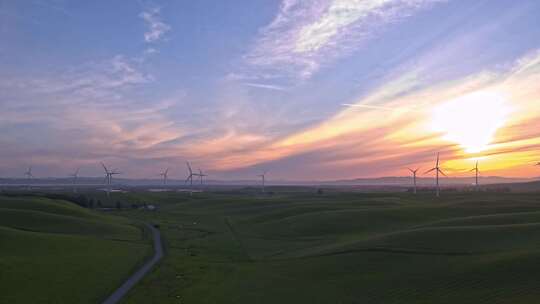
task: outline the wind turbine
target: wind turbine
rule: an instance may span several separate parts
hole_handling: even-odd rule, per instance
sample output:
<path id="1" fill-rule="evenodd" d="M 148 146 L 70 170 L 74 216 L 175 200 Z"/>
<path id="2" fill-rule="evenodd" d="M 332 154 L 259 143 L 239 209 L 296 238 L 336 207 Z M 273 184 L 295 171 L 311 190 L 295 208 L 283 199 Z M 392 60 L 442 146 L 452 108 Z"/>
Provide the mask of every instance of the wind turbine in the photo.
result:
<path id="1" fill-rule="evenodd" d="M 445 176 L 447 175 L 441 170 L 439 165 L 440 161 L 440 153 L 437 153 L 437 155 L 436 166 L 433 168 L 425 172 L 425 174 L 435 171 L 436 173 L 436 196 L 439 197 L 440 195 L 439 175 L 439 173 Z"/>
<path id="2" fill-rule="evenodd" d="M 24 174 L 29 180 L 32 179 L 34 177 L 32 173 L 32 167 L 30 166 L 27 171 L 26 170 Z"/>
<path id="3" fill-rule="evenodd" d="M 33 174 L 32 173 L 32 167 L 30 166 L 27 171 L 25 171 L 24 175 L 26 176 L 28 181 L 28 185 L 27 186 L 29 190 L 30 188 L 30 186 L 32 178 L 34 178 Z"/>
<path id="4" fill-rule="evenodd" d="M 476 164 L 474 168 L 469 171 L 470 172 L 475 172 L 475 183 L 476 191 L 479 191 L 479 163 L 480 162 L 476 161 Z"/>
<path id="5" fill-rule="evenodd" d="M 189 174 L 187 178 L 186 179 L 185 183 L 188 183 L 186 182 L 190 181 L 190 188 L 191 190 L 190 195 L 192 195 L 193 190 L 193 176 L 199 176 L 199 174 L 195 173 L 193 173 L 193 171 L 189 162 L 186 162 L 188 168 Z"/>
<path id="6" fill-rule="evenodd" d="M 203 177 L 207 176 L 205 173 L 204 175 L 202 171 L 199 167 L 198 171 L 199 169 L 199 173 L 198 175 L 200 178 L 200 183 L 202 186 L 203 182 Z"/>
<path id="7" fill-rule="evenodd" d="M 415 170 L 408 168 L 409 171 L 413 174 L 414 190 L 414 194 L 417 194 L 417 172 L 418 172 L 420 168 L 418 168 Z"/>
<path id="8" fill-rule="evenodd" d="M 163 177 L 163 184 L 165 185 L 167 182 L 168 178 L 168 174 L 169 168 L 165 168 L 167 169 L 163 172 L 159 174 L 159 175 Z"/>
<path id="9" fill-rule="evenodd" d="M 256 176 L 261 177 L 262 181 L 262 192 L 264 195 L 265 191 L 265 177 L 268 171 L 266 170 L 261 174 Z"/>
<path id="10" fill-rule="evenodd" d="M 185 182 L 186 184 L 189 180 L 190 182 L 190 186 L 192 186 L 193 182 L 193 177 L 194 175 L 191 167 L 189 162 L 186 162 L 188 168 L 189 174 Z"/>
<path id="11" fill-rule="evenodd" d="M 111 196 L 110 195 L 112 180 L 113 175 L 117 175 L 122 173 L 116 171 L 116 169 L 114 169 L 111 171 L 107 168 L 103 162 L 102 161 L 102 166 L 104 169 L 106 175 L 105 178 L 106 183 L 108 187 L 107 188 L 107 196 Z"/>
<path id="12" fill-rule="evenodd" d="M 80 168 L 77 168 L 75 172 L 74 173 L 69 175 L 69 177 L 72 177 L 72 182 L 74 187 L 73 188 L 73 192 L 77 192 L 76 184 L 78 179 L 78 175 L 80 170 Z"/>

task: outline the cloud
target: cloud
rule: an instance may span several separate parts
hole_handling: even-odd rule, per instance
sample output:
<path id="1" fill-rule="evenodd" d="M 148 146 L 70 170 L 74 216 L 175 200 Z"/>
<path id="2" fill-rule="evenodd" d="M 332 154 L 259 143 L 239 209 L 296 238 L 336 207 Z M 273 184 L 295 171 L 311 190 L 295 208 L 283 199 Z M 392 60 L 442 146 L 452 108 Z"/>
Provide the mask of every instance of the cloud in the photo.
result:
<path id="1" fill-rule="evenodd" d="M 72 94 L 73 98 L 69 99 L 68 103 L 73 103 L 78 101 L 85 102 L 84 98 L 88 98 L 92 100 L 108 99 L 108 102 L 112 102 L 119 97 L 119 93 L 135 86 L 150 83 L 154 81 L 154 77 L 150 74 L 143 72 L 136 67 L 137 62 L 122 55 L 117 55 L 109 59 L 98 62 L 89 62 L 60 72 L 54 77 L 34 78 L 26 79 L 18 82 L 12 82 L 12 87 L 15 86 L 31 88 L 31 91 L 39 92 L 45 94 Z M 62 101 L 53 99 L 52 103 L 58 103 Z"/>
<path id="2" fill-rule="evenodd" d="M 12 172 L 16 175 L 20 168 L 33 163 L 38 171 L 51 173 L 68 172 L 79 166 L 83 167 L 84 174 L 101 173 L 98 162 L 105 161 L 115 167 L 121 168 L 126 177 L 150 177 L 155 168 L 183 164 L 187 160 L 205 165 L 200 168 L 211 171 L 221 166 L 221 162 L 227 155 L 252 151 L 269 140 L 264 130 L 266 120 L 246 100 L 247 89 L 240 86 L 234 91 L 229 86 L 220 91 L 220 100 L 213 106 L 201 106 L 200 101 L 182 90 L 160 97 L 153 93 L 151 99 L 144 94 L 156 81 L 153 76 L 144 71 L 145 63 L 118 55 L 98 62 L 88 62 L 74 68 L 60 69 L 40 77 L 26 78 L 8 78 L 0 83 L 0 110 L 5 117 L 0 122 L 0 145 L 11 148 L 0 151 L 0 166 L 7 172 Z M 183 166 L 171 174 L 183 172 Z"/>
<path id="3" fill-rule="evenodd" d="M 8 168 L 34 162 L 38 165 L 53 164 L 59 169 L 107 160 L 141 159 L 171 155 L 165 143 L 182 137 L 187 134 L 166 114 L 176 104 L 169 100 L 159 100 L 146 103 L 136 93 L 152 82 L 154 78 L 140 70 L 138 64 L 122 56 L 114 56 L 113 58 L 99 62 L 86 63 L 77 68 L 69 69 L 38 78 L 28 79 L 16 79 L 0 84 L 0 109 L 6 117 L 0 123 L 0 130 L 15 130 L 16 136 L 5 133 L 0 134 L 0 142 L 13 148 L 7 151 L 2 151 L 2 159 L 10 159 L 10 164 L 2 164 Z"/>
<path id="4" fill-rule="evenodd" d="M 144 55 L 150 55 L 155 54 L 160 52 L 157 49 L 153 48 L 147 48 L 146 50 L 145 48 Z"/>
<path id="5" fill-rule="evenodd" d="M 284 91 L 285 89 L 284 87 L 276 85 L 263 84 L 257 83 L 252 83 L 246 82 L 248 83 L 244 83 L 244 85 L 256 88 L 269 89 L 269 90 Z"/>
<path id="6" fill-rule="evenodd" d="M 519 167 L 537 158 L 536 148 L 540 143 L 540 92 L 537 85 L 540 81 L 540 51 L 531 51 L 503 69 L 499 65 L 496 70 L 487 70 L 455 80 L 446 80 L 421 87 L 419 79 L 414 80 L 419 71 L 413 70 L 406 74 L 397 76 L 321 123 L 273 141 L 255 150 L 243 152 L 241 156 L 232 155 L 223 159 L 221 170 L 238 170 L 245 167 L 275 166 L 282 168 L 285 164 L 288 172 L 310 172 L 314 175 L 330 178 L 398 174 L 403 167 L 412 165 L 424 167 L 432 165 L 432 159 L 436 152 L 441 151 L 445 164 L 451 172 L 459 173 L 460 168 L 470 167 L 470 158 L 488 156 L 489 160 L 483 161 L 483 171 L 488 174 L 521 175 L 535 176 L 534 168 Z M 493 119 L 499 109 L 489 107 L 489 96 L 499 96 L 508 106 L 508 117 L 497 123 L 497 131 L 489 130 L 496 135 L 481 152 L 469 153 L 450 137 L 434 129 L 431 124 L 437 109 L 444 109 L 443 105 L 459 101 L 463 103 L 466 98 L 483 98 L 481 110 L 477 108 L 478 103 L 473 99 L 470 109 L 476 111 L 476 115 Z M 483 134 L 478 130 L 471 130 L 471 134 Z M 493 127 L 479 124 L 478 129 Z M 289 160 L 301 164 L 302 168 L 294 165 Z M 284 170 L 275 174 L 288 175 Z M 350 171 L 355 167 L 362 171 Z M 462 105 L 466 111 L 468 105 Z M 358 111 L 358 106 L 364 110 Z"/>
<path id="7" fill-rule="evenodd" d="M 167 32 L 172 28 L 168 24 L 164 23 L 161 19 L 160 14 L 161 9 L 158 7 L 154 7 L 145 10 L 139 15 L 145 22 L 148 28 L 148 29 L 144 34 L 144 38 L 147 43 L 154 43 L 158 41 L 162 40 L 166 32 Z"/>
<path id="8" fill-rule="evenodd" d="M 252 48 L 245 57 L 248 66 L 246 74 L 254 78 L 273 80 L 281 78 L 308 79 L 322 67 L 350 53 L 363 45 L 368 38 L 376 34 L 383 26 L 400 20 L 409 16 L 414 12 L 434 2 L 441 2 L 434 0 L 331 0 L 313 1 L 308 4 L 304 1 L 294 0 L 284 0 L 277 15 L 271 23 L 262 29 Z"/>

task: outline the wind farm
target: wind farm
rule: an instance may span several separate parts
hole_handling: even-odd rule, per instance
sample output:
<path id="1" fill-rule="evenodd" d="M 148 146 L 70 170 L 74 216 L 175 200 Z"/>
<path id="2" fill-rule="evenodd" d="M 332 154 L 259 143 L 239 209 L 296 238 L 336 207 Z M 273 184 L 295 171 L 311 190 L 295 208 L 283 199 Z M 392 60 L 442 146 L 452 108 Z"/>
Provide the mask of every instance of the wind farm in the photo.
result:
<path id="1" fill-rule="evenodd" d="M 192 304 L 338 304 L 540 304 L 540 89 L 540 1 L 375 0 L 177 1 L 5 1 L 0 4 L 0 213 L 0 303 L 109 304 L 185 303 Z"/>

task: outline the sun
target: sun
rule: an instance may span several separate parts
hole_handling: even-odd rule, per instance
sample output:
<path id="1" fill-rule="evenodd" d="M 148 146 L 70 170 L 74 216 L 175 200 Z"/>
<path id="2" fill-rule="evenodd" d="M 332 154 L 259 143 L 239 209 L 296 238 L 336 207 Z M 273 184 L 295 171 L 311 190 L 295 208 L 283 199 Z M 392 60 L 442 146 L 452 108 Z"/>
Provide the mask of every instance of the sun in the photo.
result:
<path id="1" fill-rule="evenodd" d="M 482 91 L 469 94 L 445 102 L 435 108 L 432 114 L 432 127 L 433 131 L 444 134 L 443 139 L 457 143 L 468 153 L 476 153 L 484 151 L 493 140 L 497 130 L 503 126 L 506 122 L 510 111 L 507 101 L 502 94 Z"/>

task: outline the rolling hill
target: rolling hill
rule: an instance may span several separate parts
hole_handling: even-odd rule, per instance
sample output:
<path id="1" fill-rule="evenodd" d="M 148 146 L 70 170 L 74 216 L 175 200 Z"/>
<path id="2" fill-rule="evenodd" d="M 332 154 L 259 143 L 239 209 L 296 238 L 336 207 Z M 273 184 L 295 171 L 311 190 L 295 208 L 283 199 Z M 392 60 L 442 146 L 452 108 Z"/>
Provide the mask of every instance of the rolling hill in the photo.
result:
<path id="1" fill-rule="evenodd" d="M 85 209 L 65 201 L 33 197 L 0 197 L 0 269 L 0 286 L 2 286 L 1 303 L 98 303 L 121 283 L 151 251 L 151 247 L 141 227 L 124 218 L 106 215 Z"/>

